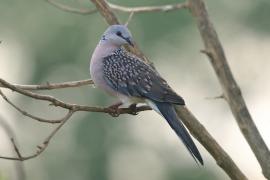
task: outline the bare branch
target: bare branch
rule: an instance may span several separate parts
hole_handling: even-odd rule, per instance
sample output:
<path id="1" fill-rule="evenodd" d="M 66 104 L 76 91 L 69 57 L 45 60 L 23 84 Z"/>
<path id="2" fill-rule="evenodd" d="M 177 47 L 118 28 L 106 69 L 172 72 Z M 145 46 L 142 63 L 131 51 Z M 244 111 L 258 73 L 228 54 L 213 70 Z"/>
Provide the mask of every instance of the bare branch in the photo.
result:
<path id="1" fill-rule="evenodd" d="M 217 96 L 211 97 L 206 97 L 206 99 L 211 100 L 224 99 L 225 99 L 225 98 L 224 94 L 222 94 Z"/>
<path id="2" fill-rule="evenodd" d="M 263 173 L 266 178 L 270 179 L 270 153 L 268 148 L 258 130 L 249 112 L 243 97 L 240 89 L 234 78 L 229 66 L 222 46 L 220 42 L 216 32 L 212 24 L 209 19 L 208 14 L 204 2 L 201 0 L 189 0 L 190 9 L 195 19 L 203 41 L 205 46 L 205 51 L 208 56 L 223 89 L 225 98 L 227 101 L 235 118 L 242 133 L 249 144 L 259 163 L 262 169 Z"/>
<path id="3" fill-rule="evenodd" d="M 17 178 L 16 179 L 20 180 L 24 180 L 26 179 L 25 170 L 23 162 L 14 162 L 15 168 L 15 173 Z M 16 137 L 14 132 L 12 128 L 3 117 L 0 116 L 0 125 L 3 129 L 7 136 L 8 137 L 10 138 L 11 137 L 15 138 Z M 15 146 L 16 146 L 17 150 L 19 146 L 15 145 L 15 142 L 13 143 L 12 144 L 12 140 L 11 142 L 14 150 Z M 19 154 L 21 153 L 15 152 L 17 155 L 19 158 L 19 155 L 17 154 Z"/>
<path id="4" fill-rule="evenodd" d="M 48 135 L 41 144 L 37 146 L 37 148 L 36 152 L 31 155 L 27 156 L 22 156 L 18 148 L 14 142 L 14 141 L 12 138 L 11 140 L 18 157 L 12 157 L 4 156 L 0 156 L 0 159 L 12 160 L 23 161 L 28 160 L 34 158 L 38 156 L 43 152 L 44 152 L 46 148 L 47 148 L 50 141 L 59 130 L 71 117 L 78 109 L 77 110 L 75 105 L 74 108 L 74 109 L 69 110 L 68 114 L 62 119 L 60 124 Z M 121 108 L 119 112 L 120 114 L 125 113 L 132 113 L 129 108 Z M 151 108 L 147 106 L 137 107 L 137 111 L 146 110 L 150 110 Z M 112 111 L 108 111 L 108 113 L 112 113 Z"/>
<path id="5" fill-rule="evenodd" d="M 19 159 L 21 160 L 22 158 L 21 154 L 16 144 L 15 143 L 15 142 L 14 138 L 11 138 L 11 141 L 14 149 Z"/>
<path id="6" fill-rule="evenodd" d="M 125 24 L 125 26 L 129 26 L 128 25 L 132 18 L 135 13 L 133 12 L 131 12 Z"/>
<path id="7" fill-rule="evenodd" d="M 82 86 L 89 85 L 93 84 L 93 81 L 90 79 L 85 79 L 87 80 L 73 81 L 58 83 L 47 83 L 43 85 L 27 85 L 11 84 L 17 88 L 19 88 L 25 90 L 50 90 L 54 89 L 69 88 L 79 87 Z M 0 87 L 6 88 L 5 87 L 5 86 L 1 84 L 1 81 L 0 83 Z"/>
<path id="8" fill-rule="evenodd" d="M 91 0 L 92 3 L 95 4 L 96 7 L 100 13 L 104 18 L 109 25 L 118 24 L 120 24 L 116 16 L 110 8 L 108 4 L 103 0 Z M 139 48 L 135 42 L 135 46 L 136 47 L 132 48 L 129 46 L 124 47 L 129 51 L 142 58 L 145 62 L 149 63 L 150 62 L 147 58 L 143 53 L 143 52 L 139 50 Z"/>
<path id="9" fill-rule="evenodd" d="M 0 156 L 1 159 L 13 160 L 22 161 L 28 160 L 34 158 L 38 156 L 47 148 L 50 141 L 59 130 L 71 117 L 76 110 L 70 110 L 68 114 L 63 120 L 44 140 L 41 144 L 37 146 L 37 148 L 36 152 L 31 155 L 27 156 L 22 156 L 19 151 L 18 148 L 14 142 L 12 142 L 14 146 L 14 148 L 17 153 L 19 157 L 14 157 Z"/>
<path id="10" fill-rule="evenodd" d="M 152 109 L 148 106 L 141 106 L 134 109 L 135 108 L 123 108 L 117 109 L 96 107 L 92 107 L 80 105 L 65 103 L 51 96 L 43 95 L 31 92 L 27 90 L 21 89 L 18 87 L 9 83 L 2 79 L 0 79 L 0 82 L 3 86 L 4 87 L 24 95 L 35 99 L 41 100 L 48 101 L 52 103 L 52 105 L 59 106 L 63 108 L 68 109 L 69 111 L 66 116 L 65 115 L 62 119 L 54 120 L 49 120 L 34 116 L 21 109 L 9 100 L 0 89 L 0 94 L 7 103 L 8 103 L 24 115 L 38 121 L 50 123 L 60 123 L 54 131 L 52 131 L 50 135 L 44 140 L 42 144 L 37 146 L 37 151 L 31 155 L 27 156 L 22 156 L 20 152 L 18 147 L 16 145 L 14 139 L 11 139 L 14 149 L 18 157 L 14 157 L 0 156 L 0 158 L 4 159 L 13 160 L 23 161 L 31 159 L 36 157 L 40 155 L 47 147 L 49 143 L 49 142 L 56 133 L 71 116 L 77 111 L 81 111 L 100 112 L 107 113 L 113 116 L 117 116 L 121 114 L 133 114 L 133 115 L 141 111 L 150 110 Z M 88 79 L 87 81 L 83 81 L 88 83 L 90 82 Z M 78 85 L 82 85 L 80 83 L 74 83 Z M 22 87 L 26 87 L 23 84 Z M 62 86 L 56 86 L 59 87 L 64 87 Z M 36 86 L 34 88 L 38 87 L 40 86 Z"/>
<path id="11" fill-rule="evenodd" d="M 138 13 L 165 12 L 173 11 L 183 9 L 188 7 L 188 4 L 186 3 L 169 4 L 165 5 L 155 6 L 149 6 L 131 7 L 123 6 L 107 2 L 107 3 L 111 9 L 118 11 L 129 13 Z M 80 8 L 80 9 L 68 6 L 55 1 L 56 0 L 45 0 L 49 3 L 57 8 L 67 12 L 84 15 L 87 15 L 92 14 L 97 12 L 97 9 L 84 9 Z"/>
<path id="12" fill-rule="evenodd" d="M 247 179 L 245 176 L 230 157 L 214 139 L 208 132 L 200 123 L 188 110 L 186 107 L 182 106 L 183 107 L 176 107 L 177 113 L 184 123 L 188 128 L 193 135 L 208 151 L 213 157 L 216 161 L 219 166 L 231 177 L 238 180 L 243 180 Z M 106 20 L 109 24 L 117 24 L 119 23 L 116 17 L 109 7 L 105 0 L 91 0 L 96 6 L 100 13 Z M 135 54 L 142 58 L 147 62 L 150 63 L 150 62 L 136 46 L 133 50 L 132 52 L 138 52 Z M 207 140 L 204 139 L 205 136 Z"/>
<path id="13" fill-rule="evenodd" d="M 107 2 L 111 9 L 118 11 L 126 12 L 130 13 L 132 12 L 137 13 L 154 12 L 167 12 L 176 10 L 183 9 L 188 7 L 188 4 L 186 3 L 171 4 L 158 6 L 148 6 L 134 7 L 130 7 L 118 5 Z"/>
<path id="14" fill-rule="evenodd" d="M 217 164 L 228 174 L 231 179 L 236 180 L 247 180 L 247 179 L 231 158 L 222 148 L 211 135 L 206 129 L 196 118 L 185 106 L 177 106 L 176 109 L 177 113 L 182 121 L 183 121 L 185 125 L 189 130 L 190 132 L 205 148 L 213 157 L 216 161 Z"/>
<path id="15" fill-rule="evenodd" d="M 41 118 L 37 116 L 35 116 L 23 110 L 10 101 L 2 91 L 0 89 L 0 94 L 4 100 L 18 111 L 22 114 L 32 119 L 36 120 L 40 122 L 52 123 L 52 124 L 56 123 L 60 123 L 61 122 L 63 118 L 59 119 L 52 120 Z M 66 117 L 68 114 L 65 116 Z"/>
<path id="16" fill-rule="evenodd" d="M 111 109 L 112 108 L 97 107 L 93 107 L 81 105 L 66 103 L 60 100 L 48 95 L 44 95 L 32 92 L 22 89 L 19 88 L 15 86 L 0 78 L 0 83 L 7 88 L 11 90 L 26 96 L 36 99 L 50 102 L 51 104 L 52 105 L 61 107 L 65 109 L 71 110 L 75 109 L 77 111 L 99 112 L 101 112 L 109 114 L 114 114 L 116 113 L 115 110 Z M 147 110 L 151 110 L 151 108 L 147 106 L 144 106 L 136 108 L 136 112 L 134 112 L 134 110 L 130 108 L 121 108 L 117 110 L 117 113 L 122 114 L 133 114 L 138 112 Z M 38 118 L 34 116 L 33 116 L 31 118 L 33 117 Z"/>
<path id="17" fill-rule="evenodd" d="M 92 14 L 97 12 L 97 10 L 95 9 L 78 9 L 62 4 L 53 0 L 46 0 L 47 2 L 51 4 L 57 8 L 67 12 L 73 13 L 77 14 L 86 15 Z"/>

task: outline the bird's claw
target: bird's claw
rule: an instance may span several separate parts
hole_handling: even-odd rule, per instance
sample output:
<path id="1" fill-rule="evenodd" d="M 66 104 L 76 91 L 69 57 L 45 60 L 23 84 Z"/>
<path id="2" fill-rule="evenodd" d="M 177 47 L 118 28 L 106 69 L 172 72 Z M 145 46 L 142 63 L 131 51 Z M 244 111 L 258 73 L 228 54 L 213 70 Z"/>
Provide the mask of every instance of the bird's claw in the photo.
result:
<path id="1" fill-rule="evenodd" d="M 131 104 L 133 105 L 130 105 L 129 109 L 131 110 L 129 114 L 134 115 L 138 115 L 136 104 Z"/>
<path id="2" fill-rule="evenodd" d="M 140 113 L 133 111 L 129 114 L 134 115 L 138 115 Z"/>
<path id="3" fill-rule="evenodd" d="M 107 114 L 109 114 L 113 117 L 117 117 L 121 114 L 119 108 L 119 106 L 123 105 L 121 104 L 123 103 L 120 102 L 116 103 L 112 105 L 111 104 L 108 108 L 110 112 Z"/>
<path id="4" fill-rule="evenodd" d="M 109 114 L 113 117 L 118 117 L 120 114 L 121 113 L 115 112 L 110 112 Z"/>
<path id="5" fill-rule="evenodd" d="M 109 114 L 113 117 L 118 117 L 120 114 L 119 108 L 117 107 L 110 107 L 112 106 L 108 107 L 109 111 L 108 114 Z"/>
<path id="6" fill-rule="evenodd" d="M 119 108 L 120 104 L 119 102 L 118 104 L 114 104 L 108 107 L 109 112 L 107 113 L 114 117 L 118 117 L 121 113 Z M 131 104 L 133 105 L 130 105 L 128 109 L 131 110 L 127 113 L 133 115 L 138 115 L 138 113 L 137 109 L 136 104 Z"/>

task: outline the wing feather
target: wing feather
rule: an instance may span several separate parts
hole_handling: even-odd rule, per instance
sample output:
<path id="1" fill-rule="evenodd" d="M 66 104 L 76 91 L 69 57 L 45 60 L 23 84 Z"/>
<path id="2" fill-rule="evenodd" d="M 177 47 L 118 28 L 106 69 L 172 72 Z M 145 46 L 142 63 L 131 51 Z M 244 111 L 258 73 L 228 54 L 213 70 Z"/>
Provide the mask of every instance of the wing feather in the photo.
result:
<path id="1" fill-rule="evenodd" d="M 184 100 L 180 96 L 176 94 L 163 78 L 159 74 L 159 73 L 150 66 L 145 63 L 138 58 L 128 53 L 121 48 L 116 51 L 112 54 L 108 56 L 103 59 L 104 71 L 104 78 L 110 87 L 119 92 L 125 95 L 130 96 L 146 98 L 160 102 L 166 102 L 175 104 L 184 105 Z"/>

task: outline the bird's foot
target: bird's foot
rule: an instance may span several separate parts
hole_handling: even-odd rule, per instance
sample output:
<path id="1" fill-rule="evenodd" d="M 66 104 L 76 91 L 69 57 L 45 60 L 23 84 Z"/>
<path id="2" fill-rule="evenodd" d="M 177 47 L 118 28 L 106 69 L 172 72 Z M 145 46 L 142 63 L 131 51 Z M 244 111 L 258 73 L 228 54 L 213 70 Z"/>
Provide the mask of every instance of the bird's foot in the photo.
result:
<path id="1" fill-rule="evenodd" d="M 118 117 L 120 115 L 119 106 L 123 105 L 122 104 L 122 102 L 117 102 L 119 103 L 116 103 L 112 105 L 111 105 L 107 108 L 110 110 L 109 114 L 114 117 Z"/>
<path id="2" fill-rule="evenodd" d="M 129 107 L 130 111 L 131 110 L 129 114 L 134 115 L 138 115 L 137 108 L 137 104 L 131 104 Z"/>

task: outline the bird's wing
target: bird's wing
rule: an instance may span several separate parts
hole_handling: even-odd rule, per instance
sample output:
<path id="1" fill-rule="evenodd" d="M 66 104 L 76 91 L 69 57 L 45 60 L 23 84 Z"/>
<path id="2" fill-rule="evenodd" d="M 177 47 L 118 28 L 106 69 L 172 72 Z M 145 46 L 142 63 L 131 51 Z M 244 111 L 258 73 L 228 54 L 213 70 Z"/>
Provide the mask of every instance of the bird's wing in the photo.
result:
<path id="1" fill-rule="evenodd" d="M 146 98 L 159 102 L 166 102 L 175 104 L 184 105 L 185 104 L 183 99 L 173 91 L 167 83 L 153 68 L 142 61 L 139 58 L 128 53 L 124 49 L 119 49 L 103 59 L 104 71 L 104 77 L 109 86 L 115 90 L 119 92 L 128 96 L 132 96 Z"/>

